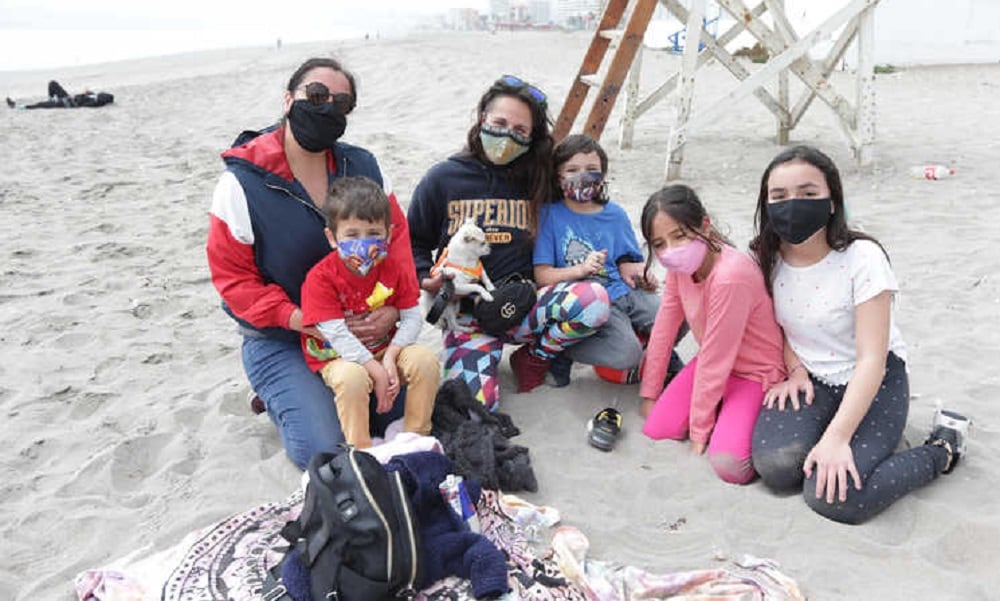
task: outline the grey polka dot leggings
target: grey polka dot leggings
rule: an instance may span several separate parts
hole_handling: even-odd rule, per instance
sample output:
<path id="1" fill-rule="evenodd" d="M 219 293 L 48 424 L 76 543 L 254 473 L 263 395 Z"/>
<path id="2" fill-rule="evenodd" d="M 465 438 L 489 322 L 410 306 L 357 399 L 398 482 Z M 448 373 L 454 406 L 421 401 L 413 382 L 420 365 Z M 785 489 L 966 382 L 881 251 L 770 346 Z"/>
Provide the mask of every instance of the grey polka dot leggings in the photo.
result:
<path id="1" fill-rule="evenodd" d="M 800 411 L 764 408 L 759 415 L 753 432 L 752 453 L 753 465 L 765 484 L 772 489 L 787 491 L 800 489 L 808 506 L 821 515 L 835 521 L 852 524 L 860 523 L 883 510 L 899 498 L 937 478 L 947 464 L 947 453 L 942 447 L 922 445 L 897 453 L 893 453 L 902 437 L 908 413 L 909 393 L 904 361 L 890 352 L 887 359 L 885 376 L 868 412 L 859 425 L 850 443 L 856 466 L 862 478 L 862 490 L 855 489 L 851 479 L 846 501 L 829 503 L 815 497 L 816 470 L 811 478 L 804 479 L 803 467 L 806 456 L 821 437 L 840 405 L 847 386 L 829 386 L 811 376 L 815 394 L 812 405 L 801 403 Z"/>

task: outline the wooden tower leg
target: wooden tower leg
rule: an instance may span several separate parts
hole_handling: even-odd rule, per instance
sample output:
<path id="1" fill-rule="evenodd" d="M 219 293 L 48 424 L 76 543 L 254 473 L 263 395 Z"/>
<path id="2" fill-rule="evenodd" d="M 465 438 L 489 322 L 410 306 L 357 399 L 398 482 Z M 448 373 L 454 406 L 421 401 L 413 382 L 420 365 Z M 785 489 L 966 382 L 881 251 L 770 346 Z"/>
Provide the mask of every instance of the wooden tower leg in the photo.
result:
<path id="1" fill-rule="evenodd" d="M 640 44 L 630 70 L 625 91 L 625 112 L 621 121 L 619 137 L 619 147 L 623 149 L 631 148 L 633 144 L 635 122 L 638 117 L 637 113 L 639 89 L 643 51 L 642 45 Z"/>
<path id="2" fill-rule="evenodd" d="M 668 140 L 666 174 L 666 180 L 671 181 L 680 177 L 684 146 L 686 142 L 686 136 L 683 132 L 690 115 L 701 36 L 703 18 L 705 13 L 706 0 L 692 0 L 689 8 L 686 32 L 687 36 L 682 61 L 681 79 L 679 84 L 677 114 Z"/>
<path id="3" fill-rule="evenodd" d="M 874 20 L 875 6 L 870 6 L 860 14 L 858 37 L 857 98 L 856 104 L 857 108 L 857 141 L 856 158 L 861 166 L 869 166 L 872 162 L 873 156 L 873 146 L 875 138 L 875 109 L 874 64 L 873 52 L 874 46 Z"/>
<path id="4" fill-rule="evenodd" d="M 792 126 L 790 116 L 787 112 L 790 106 L 788 70 L 783 70 L 778 73 L 777 86 L 777 100 L 780 105 L 785 108 L 787 117 L 785 118 L 778 116 L 777 121 L 776 144 L 783 146 L 788 144 L 790 131 Z M 769 10 L 779 29 L 783 34 L 788 45 L 796 41 L 790 26 L 784 17 L 785 0 L 765 0 L 769 6 Z"/>

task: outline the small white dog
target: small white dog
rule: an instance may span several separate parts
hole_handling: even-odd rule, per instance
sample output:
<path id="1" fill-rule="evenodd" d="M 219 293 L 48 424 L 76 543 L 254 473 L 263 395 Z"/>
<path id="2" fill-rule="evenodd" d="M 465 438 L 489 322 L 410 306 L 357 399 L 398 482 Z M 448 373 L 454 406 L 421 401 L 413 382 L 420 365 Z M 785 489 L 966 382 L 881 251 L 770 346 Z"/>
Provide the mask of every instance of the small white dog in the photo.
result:
<path id="1" fill-rule="evenodd" d="M 431 271 L 432 277 L 441 274 L 454 285 L 454 290 L 438 322 L 442 329 L 464 332 L 472 332 L 471 328 L 457 323 L 458 299 L 471 294 L 477 294 L 488 302 L 494 299 L 490 292 L 494 287 L 482 265 L 481 258 L 490 252 L 490 247 L 481 228 L 477 226 L 473 218 L 467 218 L 450 240 L 448 245 Z"/>

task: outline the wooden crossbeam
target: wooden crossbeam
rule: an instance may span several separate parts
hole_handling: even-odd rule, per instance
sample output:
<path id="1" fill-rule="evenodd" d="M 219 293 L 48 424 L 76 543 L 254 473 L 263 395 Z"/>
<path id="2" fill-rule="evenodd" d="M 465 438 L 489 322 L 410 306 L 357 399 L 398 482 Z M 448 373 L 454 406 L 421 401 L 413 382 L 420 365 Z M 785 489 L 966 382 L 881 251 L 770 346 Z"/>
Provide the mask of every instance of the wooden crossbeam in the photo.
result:
<path id="1" fill-rule="evenodd" d="M 862 7 L 873 5 L 879 0 L 853 0 L 850 4 L 835 13 L 814 30 L 801 38 L 782 52 L 772 57 L 764 67 L 749 77 L 707 109 L 698 113 L 687 123 L 671 135 L 684 136 L 688 130 L 717 119 L 727 109 L 782 70 L 789 68 L 803 57 L 820 39 L 824 39 L 858 13 Z M 845 120 L 853 126 L 853 115 L 849 105 L 843 97 L 836 93 L 837 105 L 841 110 L 837 112 L 827 81 L 818 75 L 820 70 L 816 69 L 815 81 L 803 81 L 832 107 L 839 116 L 847 109 Z M 739 0 L 716 0 L 721 4 L 725 3 L 731 7 L 733 3 L 742 4 Z M 752 24 L 757 21 L 751 20 L 747 23 L 748 29 L 752 26 L 760 32 L 760 28 Z M 769 29 L 764 35 L 773 34 Z M 736 13 L 737 18 L 742 13 Z"/>
<path id="2" fill-rule="evenodd" d="M 774 20 L 776 28 L 784 40 L 786 44 L 793 44 L 798 38 L 784 11 L 784 0 L 763 0 L 767 7 L 772 19 Z"/>
<path id="3" fill-rule="evenodd" d="M 659 86 L 638 104 L 636 108 L 636 117 L 641 116 L 654 105 L 669 95 L 675 88 L 680 76 L 678 71 L 669 76 L 665 82 Z M 739 21 L 721 36 L 717 37 L 715 41 L 720 47 L 724 47 L 744 31 L 744 25 Z M 766 11 L 766 5 L 761 1 L 751 12 L 751 16 L 758 17 Z M 676 0 L 660 0 L 661 4 L 669 9 L 673 5 L 681 6 L 686 13 L 687 9 Z M 699 57 L 698 64 L 699 69 L 711 58 L 711 55 L 702 53 Z"/>
<path id="4" fill-rule="evenodd" d="M 820 39 L 830 36 L 832 32 L 866 8 L 875 4 L 879 0 L 854 0 L 830 17 L 808 36 L 789 46 L 784 43 L 780 36 L 758 19 L 751 19 L 746 24 L 747 29 L 759 40 L 773 57 L 780 57 L 793 48 L 800 48 L 803 41 L 808 41 L 806 51 Z M 801 79 L 805 85 L 816 91 L 818 96 L 831 107 L 848 129 L 854 129 L 856 125 L 856 114 L 849 101 L 833 89 L 814 62 L 802 52 L 796 54 L 795 59 L 785 66 Z M 749 11 L 741 0 L 717 0 L 722 7 L 736 17 Z"/>
<path id="5" fill-rule="evenodd" d="M 698 27 L 701 31 L 701 43 L 709 54 L 708 56 L 713 56 L 738 79 L 742 81 L 750 76 L 750 72 L 730 53 L 725 49 L 724 45 L 717 42 L 699 23 Z M 753 93 L 779 120 L 790 120 L 787 101 L 783 104 L 777 100 L 763 87 L 757 87 Z M 689 11 L 677 0 L 660 0 L 681 22 L 689 22 Z M 699 56 L 698 68 L 704 63 Z"/>
<path id="6" fill-rule="evenodd" d="M 603 83 L 593 104 L 583 129 L 584 133 L 596 140 L 600 139 L 623 83 L 635 57 L 656 6 L 656 0 L 638 0 L 633 8 L 622 37 L 612 59 Z"/>
<path id="7" fill-rule="evenodd" d="M 837 123 L 862 164 L 868 163 L 875 134 L 874 108 L 873 17 L 878 0 L 851 0 L 812 31 L 800 37 L 785 15 L 785 0 L 761 0 L 751 11 L 742 0 L 712 0 L 736 20 L 734 25 L 716 39 L 703 26 L 707 0 L 671 0 L 610 0 L 556 125 L 554 135 L 561 140 L 572 127 L 590 87 L 601 88 L 582 131 L 598 140 L 621 90 L 628 92 L 619 141 L 622 147 L 630 146 L 636 119 L 658 102 L 675 92 L 677 110 L 667 143 L 666 179 L 678 178 L 688 132 L 721 116 L 739 100 L 753 93 L 777 119 L 777 142 L 782 145 L 817 96 L 838 116 Z M 637 101 L 642 60 L 642 39 L 657 2 L 686 25 L 687 38 L 679 72 L 673 74 L 644 99 Z M 692 115 L 691 110 L 696 71 L 714 57 L 740 82 L 709 107 Z M 858 40 L 857 96 L 854 105 L 830 84 L 830 74 L 854 39 Z M 725 47 L 743 31 L 747 31 L 763 45 L 770 57 L 766 64 L 753 73 Z M 807 54 L 821 40 L 829 39 L 840 27 L 844 27 L 825 59 L 813 60 Z M 801 79 L 806 88 L 793 108 L 789 101 L 788 72 Z M 598 74 L 612 38 L 620 40 L 606 73 Z M 625 29 L 616 28 L 631 5 Z M 776 96 L 765 84 L 777 77 Z M 766 24 L 759 18 L 765 13 L 771 13 L 773 25 Z"/>
<path id="8" fill-rule="evenodd" d="M 609 0 L 593 38 L 579 70 L 572 84 L 559 116 L 553 129 L 553 136 L 557 141 L 562 139 L 569 133 L 586 98 L 589 88 L 584 78 L 597 73 L 604 58 L 610 44 L 610 39 L 600 33 L 604 31 L 613 29 L 617 27 L 628 4 L 629 0 Z"/>
<path id="9" fill-rule="evenodd" d="M 859 19 L 856 15 L 843 29 L 839 37 L 830 50 L 821 67 L 821 72 L 824 78 L 828 77 L 842 58 L 850 44 L 856 36 Z M 794 128 L 798 123 L 816 96 L 816 91 L 807 87 L 801 98 L 791 110 L 791 127 Z"/>

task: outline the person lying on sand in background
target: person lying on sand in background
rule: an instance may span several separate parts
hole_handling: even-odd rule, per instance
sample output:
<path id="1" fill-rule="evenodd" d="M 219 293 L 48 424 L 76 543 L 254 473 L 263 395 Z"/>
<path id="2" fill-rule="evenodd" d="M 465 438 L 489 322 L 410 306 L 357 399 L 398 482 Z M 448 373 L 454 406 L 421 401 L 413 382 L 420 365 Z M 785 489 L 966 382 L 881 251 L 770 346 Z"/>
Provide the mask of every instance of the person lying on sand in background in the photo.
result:
<path id="1" fill-rule="evenodd" d="M 416 343 L 423 323 L 419 302 L 419 287 L 415 273 L 408 264 L 385 261 L 391 247 L 389 236 L 392 227 L 390 202 L 381 188 L 371 180 L 361 177 L 338 178 L 330 187 L 323 210 L 327 221 L 326 236 L 333 251 L 309 270 L 302 288 L 302 346 L 306 362 L 334 392 L 338 416 L 347 443 L 359 448 L 371 447 L 370 406 L 374 401 L 376 415 L 388 415 L 395 401 L 405 399 L 403 431 L 430 435 L 434 399 L 439 383 L 440 365 L 433 350 Z M 397 307 L 400 314 L 399 326 L 389 331 L 385 338 L 366 345 L 347 328 L 346 317 L 367 313 L 385 305 Z M 313 326 L 322 335 L 318 337 L 310 333 Z"/>
<path id="2" fill-rule="evenodd" d="M 749 256 L 739 251 L 716 229 L 694 190 L 684 185 L 670 185 L 651 195 L 642 212 L 641 229 L 650 251 L 649 262 L 655 257 L 667 269 L 660 306 L 649 342 L 640 391 L 646 416 L 643 432 L 653 440 L 690 438 L 692 452 L 700 454 L 708 451 L 709 460 L 717 475 L 726 482 L 745 485 L 756 477 L 751 462 L 751 435 L 767 389 L 785 377 L 780 332 L 760 271 Z M 679 328 L 685 318 L 699 347 L 697 354 L 663 389 L 670 356 Z"/>
<path id="3" fill-rule="evenodd" d="M 433 295 L 441 288 L 444 276 L 429 276 L 436 259 L 468 216 L 474 219 L 491 244 L 491 252 L 481 259 L 486 272 L 496 287 L 512 276 L 532 278 L 532 240 L 537 234 L 541 206 L 550 201 L 553 187 L 551 160 L 553 141 L 549 130 L 546 97 L 542 91 L 515 76 L 505 75 L 495 81 L 479 100 L 475 122 L 468 132 L 465 150 L 431 168 L 416 187 L 408 211 L 413 253 L 422 287 Z M 521 344 L 510 359 L 519 392 L 528 392 L 542 384 L 553 358 L 563 350 L 593 334 L 608 319 L 609 303 L 605 288 L 596 282 L 566 282 L 537 289 L 537 301 L 520 323 L 498 337 L 479 332 L 445 332 L 445 378 L 460 377 L 467 382 L 476 399 L 492 408 L 500 397 L 498 371 L 504 343 Z M 459 317 L 478 330 L 479 326 L 468 313 Z"/>
<path id="4" fill-rule="evenodd" d="M 830 158 L 815 148 L 800 145 L 779 153 L 762 175 L 755 217 L 756 235 L 751 244 L 774 302 L 776 316 L 784 334 L 784 359 L 789 378 L 768 390 L 754 431 L 753 464 L 767 486 L 782 491 L 801 489 L 807 505 L 822 516 L 843 523 L 860 524 L 910 492 L 952 470 L 963 453 L 969 421 L 959 414 L 938 411 L 931 434 L 922 445 L 895 454 L 906 424 L 909 402 L 906 348 L 892 315 L 892 301 L 899 288 L 884 248 L 873 237 L 847 227 L 843 188 L 838 170 Z"/>
<path id="5" fill-rule="evenodd" d="M 18 105 L 13 99 L 7 96 L 6 101 L 8 108 L 16 109 L 78 108 L 83 107 L 100 107 L 114 102 L 114 95 L 106 92 L 95 92 L 88 90 L 76 95 L 69 95 L 57 81 L 53 80 L 48 83 L 48 100 L 26 105 L 22 104 Z"/>
<path id="6" fill-rule="evenodd" d="M 611 306 L 609 319 L 595 334 L 572 346 L 554 359 L 551 371 L 557 386 L 568 385 L 573 360 L 620 370 L 637 369 L 642 361 L 645 341 L 651 331 L 659 303 L 656 278 L 645 270 L 644 259 L 627 213 L 620 205 L 609 200 L 607 189 L 608 156 L 600 144 L 584 134 L 570 135 L 554 148 L 553 161 L 557 179 L 553 202 L 544 206 L 533 255 L 535 281 L 541 286 L 587 280 L 599 282 L 607 290 Z"/>
<path id="7" fill-rule="evenodd" d="M 343 176 L 365 176 L 386 188 L 378 162 L 368 150 L 339 141 L 346 128 L 348 116 L 358 100 L 354 76 L 331 58 L 312 58 L 300 65 L 289 79 L 283 101 L 283 119 L 276 127 L 242 136 L 235 147 L 223 153 L 226 169 L 215 188 L 210 215 L 207 255 L 212 280 L 223 301 L 223 309 L 237 322 L 242 338 L 242 362 L 252 388 L 263 401 L 269 416 L 278 428 L 287 454 L 302 469 L 316 452 L 333 452 L 344 439 L 337 413 L 334 394 L 307 365 L 299 341 L 303 330 L 300 291 L 307 272 L 331 251 L 325 230 L 325 217 L 319 208 L 332 181 Z M 347 328 L 365 345 L 385 338 L 400 316 L 396 307 L 384 306 L 369 313 L 345 319 Z M 414 270 L 406 221 L 393 193 L 386 189 L 392 212 L 391 252 L 387 260 Z"/>

